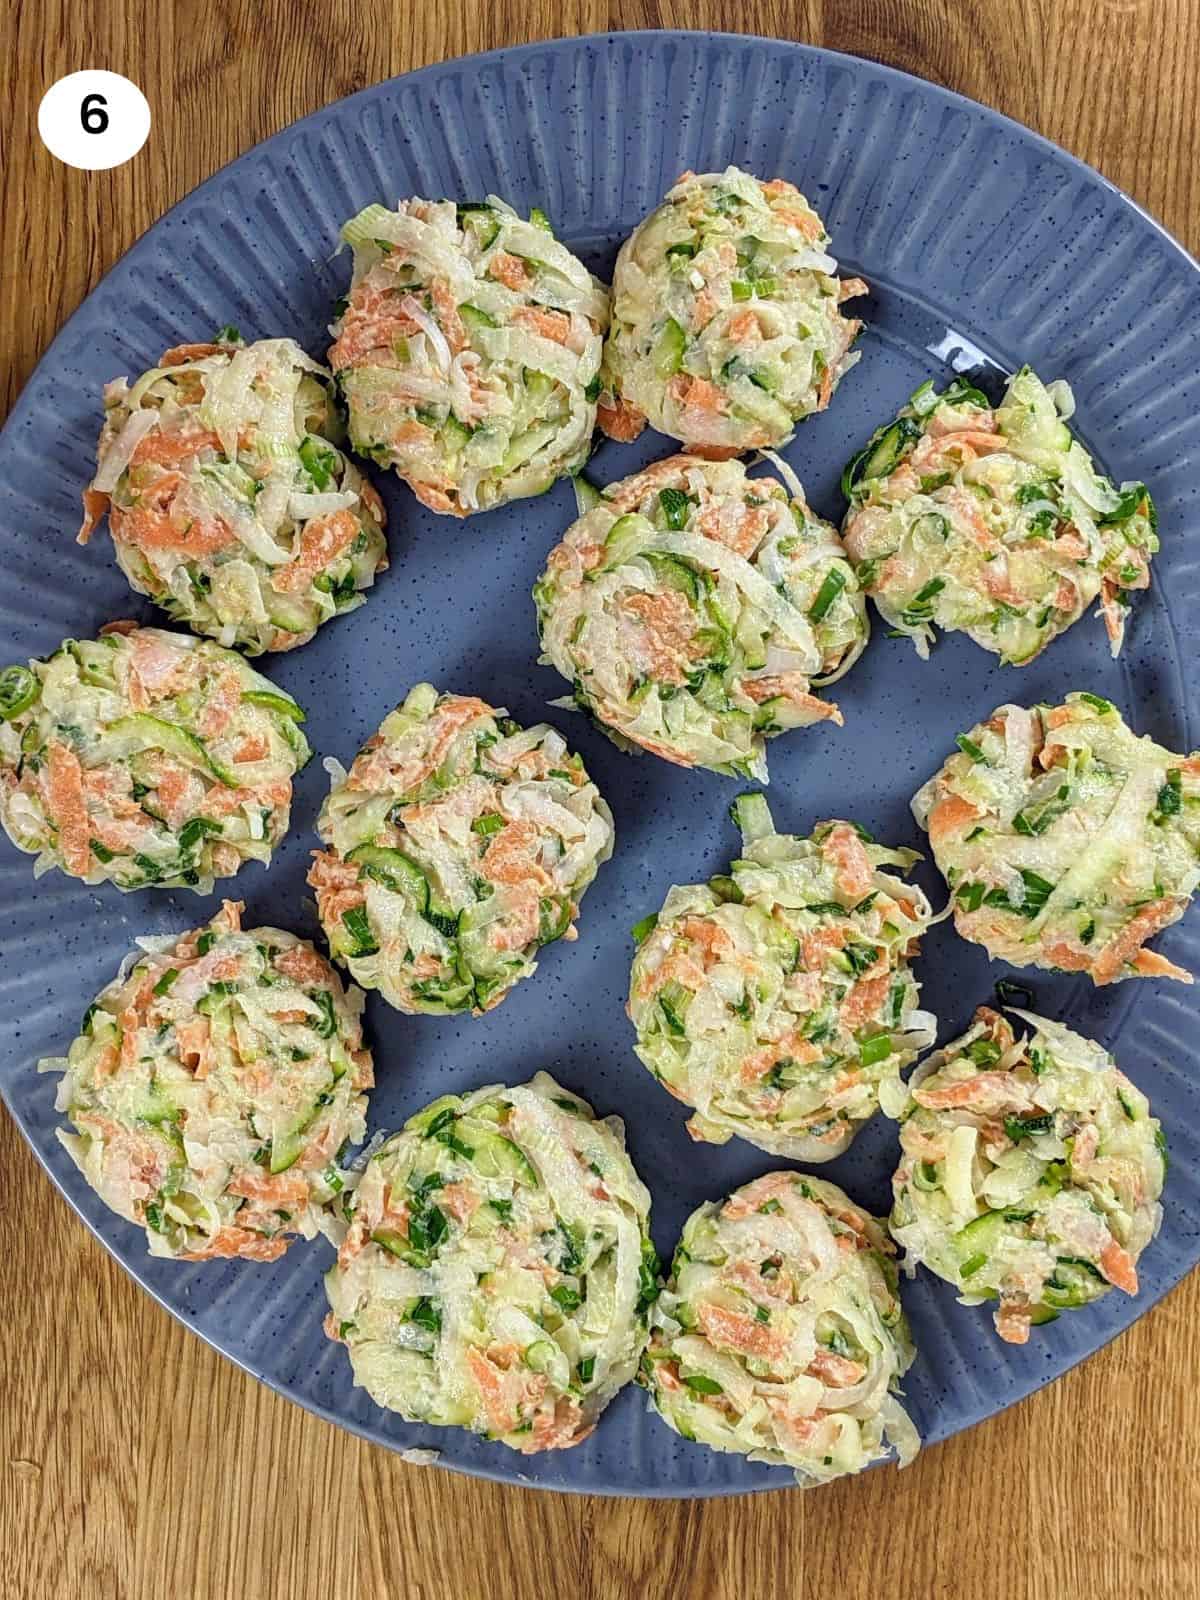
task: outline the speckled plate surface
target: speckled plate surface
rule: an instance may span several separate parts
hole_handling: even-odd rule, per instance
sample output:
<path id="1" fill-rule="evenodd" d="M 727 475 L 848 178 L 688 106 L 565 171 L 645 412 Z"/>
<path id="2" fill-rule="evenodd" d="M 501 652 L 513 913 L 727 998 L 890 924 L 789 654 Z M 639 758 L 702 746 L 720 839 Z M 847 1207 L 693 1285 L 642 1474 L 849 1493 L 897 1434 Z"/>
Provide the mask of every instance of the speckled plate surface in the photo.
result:
<path id="1" fill-rule="evenodd" d="M 841 518 L 838 476 L 847 455 L 927 377 L 1024 361 L 1075 386 L 1078 431 L 1114 478 L 1145 478 L 1159 506 L 1163 541 L 1151 592 L 1137 603 L 1120 665 L 1110 663 L 1102 625 L 1084 620 L 1027 669 L 1003 669 L 961 635 L 942 641 L 929 665 L 879 627 L 864 659 L 836 691 L 847 726 L 800 731 L 771 743 L 771 801 L 779 827 L 800 832 L 827 815 L 851 813 L 886 841 L 920 844 L 907 801 L 965 728 L 1004 700 L 1036 701 L 1082 686 L 1113 698 L 1138 730 L 1185 752 L 1200 742 L 1193 663 L 1200 603 L 1200 272 L 1180 247 L 1098 174 L 1000 115 L 908 76 L 850 57 L 750 37 L 649 33 L 559 41 L 444 64 L 366 90 L 281 132 L 200 187 L 138 242 L 59 334 L 0 436 L 1 661 L 42 654 L 114 617 L 138 614 L 104 537 L 78 549 L 79 491 L 90 475 L 103 381 L 149 367 L 165 347 L 234 322 L 248 338 L 290 333 L 320 356 L 332 302 L 348 281 L 349 257 L 335 255 L 339 222 L 367 203 L 414 194 L 475 198 L 489 191 L 548 211 L 560 236 L 604 276 L 621 241 L 682 170 L 741 167 L 794 180 L 826 219 L 840 263 L 872 284 L 861 363 L 786 452 L 821 514 Z M 30 860 L 0 839 L 0 1089 L 50 1175 L 107 1247 L 175 1315 L 247 1370 L 319 1414 L 392 1448 L 430 1447 L 461 1471 L 560 1489 L 667 1496 L 716 1494 L 787 1485 L 791 1475 L 682 1441 L 628 1388 L 581 1447 L 524 1458 L 461 1432 L 407 1425 L 352 1387 L 346 1354 L 321 1334 L 326 1245 L 296 1243 L 278 1265 L 152 1262 L 140 1232 L 106 1211 L 54 1141 L 54 1081 L 34 1072 L 39 1056 L 61 1053 L 136 934 L 180 931 L 207 918 L 216 900 L 81 886 L 57 873 L 33 883 Z M 372 996 L 368 1024 L 378 1063 L 371 1128 L 390 1128 L 438 1094 L 552 1068 L 566 1085 L 626 1119 L 632 1156 L 654 1195 L 653 1233 L 665 1257 L 693 1206 L 771 1167 L 771 1159 L 739 1141 L 720 1149 L 690 1143 L 681 1108 L 637 1064 L 624 1008 L 632 922 L 659 905 L 667 887 L 721 871 L 736 838 L 725 812 L 738 784 L 621 754 L 577 717 L 548 713 L 585 757 L 617 817 L 618 850 L 585 898 L 578 943 L 548 948 L 538 973 L 484 1020 L 403 1018 Z M 414 681 L 486 696 L 530 724 L 564 685 L 539 666 L 530 587 L 574 507 L 570 486 L 462 523 L 434 517 L 390 481 L 379 480 L 391 521 L 392 566 L 362 609 L 266 668 L 306 706 L 315 751 L 346 760 Z M 998 1342 L 986 1311 L 958 1307 L 949 1288 L 923 1273 L 905 1292 L 920 1355 L 905 1384 L 918 1429 L 930 1444 L 1015 1402 L 1094 1350 L 1147 1309 L 1200 1258 L 1200 989 L 1146 981 L 1095 992 L 1084 979 L 1034 975 L 1037 1008 L 1101 1038 L 1149 1094 L 1171 1140 L 1165 1227 L 1142 1261 L 1143 1292 L 1061 1318 L 1022 1350 Z M 249 919 L 317 934 L 303 875 L 326 778 L 317 759 L 300 778 L 291 834 L 268 872 L 251 865 L 236 879 Z M 957 1034 L 1003 972 L 943 924 L 928 937 L 918 971 L 944 1040 Z M 895 1127 L 880 1119 L 825 1173 L 874 1210 L 887 1209 Z M 602 446 L 589 475 L 606 483 L 672 448 L 649 433 L 634 447 Z M 1200 909 L 1158 943 L 1173 960 L 1200 971 Z"/>

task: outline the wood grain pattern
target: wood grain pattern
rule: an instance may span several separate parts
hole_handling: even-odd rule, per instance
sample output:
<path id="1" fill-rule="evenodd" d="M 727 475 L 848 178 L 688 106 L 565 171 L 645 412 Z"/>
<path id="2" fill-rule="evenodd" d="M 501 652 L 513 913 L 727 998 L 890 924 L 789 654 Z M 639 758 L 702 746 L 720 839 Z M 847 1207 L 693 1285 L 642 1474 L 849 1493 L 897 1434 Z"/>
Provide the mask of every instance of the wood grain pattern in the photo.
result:
<path id="1" fill-rule="evenodd" d="M 536 1495 L 412 1467 L 313 1418 L 258 1385 L 176 1325 L 123 1275 L 57 1197 L 7 1117 L 0 1114 L 0 1294 L 0 1594 L 7 1600 L 365 1600 L 521 1600 L 571 1594 L 583 1600 L 797 1600 L 809 1596 L 865 1600 L 885 1584 L 916 1600 L 998 1595 L 1006 1600 L 1156 1600 L 1200 1596 L 1200 1276 L 1194 1277 L 1113 1346 L 1027 1403 L 925 1455 L 903 1476 L 886 1470 L 806 1496 L 785 1492 L 720 1502 L 646 1504 Z M 5 269 L 0 279 L 5 412 L 61 322 L 140 233 L 191 187 L 257 140 L 347 91 L 436 59 L 522 40 L 623 27 L 737 27 L 856 52 L 919 73 L 1007 111 L 1101 168 L 1195 250 L 1200 247 L 1200 150 L 1194 49 L 1200 0 L 748 0 L 736 9 L 715 0 L 423 0 L 212 0 L 146 5 L 137 0 L 7 0 L 0 22 L 7 72 L 0 193 Z M 144 86 L 156 114 L 149 144 L 131 164 L 108 174 L 75 173 L 51 159 L 36 136 L 36 104 L 52 80 L 87 65 L 123 71 Z"/>

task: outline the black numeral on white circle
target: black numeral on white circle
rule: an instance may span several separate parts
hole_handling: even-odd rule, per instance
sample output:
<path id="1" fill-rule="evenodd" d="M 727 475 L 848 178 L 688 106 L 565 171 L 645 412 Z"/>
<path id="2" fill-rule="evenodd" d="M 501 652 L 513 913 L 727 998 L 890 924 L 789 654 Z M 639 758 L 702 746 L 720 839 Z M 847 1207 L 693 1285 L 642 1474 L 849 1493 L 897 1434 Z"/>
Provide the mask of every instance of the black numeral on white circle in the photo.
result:
<path id="1" fill-rule="evenodd" d="M 105 97 L 97 92 L 84 97 L 80 109 L 80 121 L 85 132 L 94 135 L 104 134 L 109 126 L 108 103 Z"/>

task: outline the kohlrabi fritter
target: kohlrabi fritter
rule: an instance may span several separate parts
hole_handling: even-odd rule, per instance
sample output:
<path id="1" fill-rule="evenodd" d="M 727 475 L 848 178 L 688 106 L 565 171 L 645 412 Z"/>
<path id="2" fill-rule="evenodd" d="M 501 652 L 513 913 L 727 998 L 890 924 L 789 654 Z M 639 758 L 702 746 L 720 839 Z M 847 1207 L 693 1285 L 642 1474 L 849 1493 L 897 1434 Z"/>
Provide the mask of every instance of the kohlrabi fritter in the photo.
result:
<path id="1" fill-rule="evenodd" d="M 145 1229 L 150 1254 L 192 1261 L 224 1256 L 269 1261 L 283 1255 L 291 1236 L 315 1237 L 345 1179 L 339 1163 L 344 1146 L 362 1141 L 373 1065 L 361 1032 L 362 993 L 344 986 L 333 968 L 308 942 L 275 928 L 241 929 L 241 902 L 228 902 L 206 926 L 177 937 L 147 938 L 91 1006 L 66 1057 L 43 1060 L 40 1070 L 63 1072 L 56 1103 L 72 1127 L 58 1136 L 90 1186 L 118 1214 Z"/>
<path id="2" fill-rule="evenodd" d="M 35 876 L 55 867 L 92 885 L 107 880 L 122 889 L 190 887 L 203 894 L 252 859 L 267 864 L 288 827 L 293 777 L 309 758 L 301 708 L 233 651 L 189 635 L 115 622 L 96 640 L 67 640 L 49 657 L 0 670 L 0 819 L 13 844 L 36 856 Z"/>
<path id="3" fill-rule="evenodd" d="M 573 684 L 573 704 L 587 711 L 618 745 L 637 746 L 668 761 L 766 782 L 766 739 L 819 721 L 843 722 L 837 706 L 812 692 L 837 680 L 854 664 L 868 640 L 865 605 L 836 532 L 807 506 L 800 483 L 781 460 L 775 462 L 788 487 L 773 477 L 748 477 L 742 464 L 676 456 L 608 487 L 562 537 L 534 590 L 543 658 Z"/>
<path id="4" fill-rule="evenodd" d="M 743 834 L 743 849 L 724 877 L 670 890 L 661 911 L 635 930 L 641 941 L 632 967 L 629 1004 L 640 1059 L 671 1094 L 696 1109 L 686 1126 L 695 1139 L 723 1144 L 733 1133 L 774 1154 L 808 1162 L 827 1161 L 842 1153 L 885 1096 L 903 1096 L 900 1074 L 935 1039 L 936 1020 L 918 1007 L 919 987 L 910 966 L 932 916 L 924 893 L 901 878 L 917 857 L 873 843 L 853 822 L 821 822 L 807 839 L 776 833 L 763 797 L 747 794 L 734 803 L 733 814 Z"/>
<path id="5" fill-rule="evenodd" d="M 1137 1260 L 1159 1228 L 1166 1157 L 1164 1137 L 1146 1099 L 1100 1045 L 1055 1022 L 1024 1011 L 1014 1012 L 1032 1031 L 1018 1038 L 1006 1018 L 983 1006 L 966 1034 L 922 1062 L 910 1080 L 900 1128 L 901 1160 L 893 1179 L 892 1235 L 906 1249 L 908 1262 L 923 1264 L 956 1287 L 964 1304 L 995 1302 L 994 1322 L 1001 1339 L 1018 1344 L 1028 1341 L 1030 1327 L 1054 1320 L 1061 1311 L 1086 1306 L 1117 1287 L 1130 1296 L 1138 1293 Z"/>
<path id="6" fill-rule="evenodd" d="M 921 1442 L 898 1397 L 900 1380 L 916 1356 L 899 1297 L 894 1246 L 883 1225 L 829 1182 L 795 1171 L 778 1171 L 756 1179 L 725 1200 L 703 1204 L 686 1222 L 666 1286 L 652 1315 L 653 1332 L 638 1379 L 649 1389 L 656 1412 L 682 1436 L 710 1447 L 793 1468 L 801 1485 L 817 1484 L 860 1471 L 894 1452 L 902 1465 L 914 1459 Z"/>
<path id="7" fill-rule="evenodd" d="M 888 626 L 910 637 L 920 655 L 927 656 L 939 630 L 961 630 L 1010 665 L 1026 664 L 1098 600 L 1114 656 L 1119 652 L 1132 594 L 1148 586 L 1150 561 L 1158 546 L 1154 503 L 1140 481 L 1114 487 L 1066 425 L 1074 404 L 1065 384 L 1046 386 L 1026 367 L 1013 377 L 999 406 L 961 379 L 940 393 L 925 383 L 893 422 L 880 429 L 846 468 L 842 488 L 851 504 L 842 531 L 861 586 L 873 598 Z"/>
<path id="8" fill-rule="evenodd" d="M 330 949 L 364 988 L 377 989 L 389 1003 L 406 1012 L 487 1011 L 499 1004 L 515 983 L 534 972 L 538 948 L 558 939 L 574 940 L 581 896 L 613 849 L 612 815 L 578 757 L 546 723 L 525 729 L 477 697 L 443 694 L 424 683 L 414 688 L 357 756 L 348 772 L 333 763 L 334 783 L 316 825 L 326 848 L 315 854 L 309 877 Z"/>
<path id="9" fill-rule="evenodd" d="M 176 346 L 131 385 L 122 377 L 107 385 L 96 473 L 84 496 L 86 514 L 79 541 L 86 542 L 106 510 L 117 560 L 133 588 L 200 633 L 253 654 L 291 649 L 309 640 L 324 621 L 358 607 L 387 559 L 382 501 L 339 446 L 345 435 L 332 393 L 330 375 L 289 338 L 244 343 L 233 329 L 222 329 L 213 343 Z"/>
<path id="10" fill-rule="evenodd" d="M 839 279 L 823 222 L 795 186 L 779 177 L 766 183 L 732 166 L 720 174 L 685 174 L 623 245 L 614 270 L 612 323 L 605 349 L 599 419 L 602 430 L 620 441 L 635 438 L 647 422 L 697 454 L 720 458 L 787 443 L 798 420 L 826 408 L 837 384 L 858 358 L 850 349 L 862 323 L 842 313 L 842 302 L 868 292 L 861 278 Z"/>
<path id="11" fill-rule="evenodd" d="M 353 276 L 347 298 L 339 304 L 329 359 L 348 407 L 350 439 L 356 450 L 397 473 L 430 510 L 460 517 L 543 491 L 587 461 L 595 425 L 602 341 L 609 317 L 609 292 L 554 235 L 545 214 L 536 209 L 526 221 L 501 199 L 471 204 L 407 198 L 392 211 L 373 203 L 344 225 L 341 235 L 353 250 Z"/>
<path id="12" fill-rule="evenodd" d="M 1145 945 L 1150 938 L 1182 917 L 1200 880 L 1200 754 L 1180 755 L 1132 732 L 1110 701 L 1086 692 L 1074 692 L 1058 705 L 1002 706 L 988 719 L 957 739 L 958 750 L 912 800 L 917 821 L 927 830 L 936 862 L 951 891 L 957 932 L 1011 964 L 1084 972 L 1099 986 L 1134 977 L 1169 977 L 1191 984 L 1192 975 Z"/>
<path id="13" fill-rule="evenodd" d="M 598 1119 L 590 1106 L 541 1071 L 529 1083 L 443 1097 L 412 1118 L 371 1156 L 344 1208 L 349 1227 L 326 1283 L 330 1308 L 325 1331 L 347 1347 L 355 1377 L 377 1403 L 414 1421 L 469 1429 L 524 1453 L 574 1446 L 590 1434 L 607 1403 L 634 1376 L 647 1336 L 647 1313 L 658 1291 L 658 1261 L 648 1233 L 650 1198 L 627 1156 L 619 1118 Z"/>

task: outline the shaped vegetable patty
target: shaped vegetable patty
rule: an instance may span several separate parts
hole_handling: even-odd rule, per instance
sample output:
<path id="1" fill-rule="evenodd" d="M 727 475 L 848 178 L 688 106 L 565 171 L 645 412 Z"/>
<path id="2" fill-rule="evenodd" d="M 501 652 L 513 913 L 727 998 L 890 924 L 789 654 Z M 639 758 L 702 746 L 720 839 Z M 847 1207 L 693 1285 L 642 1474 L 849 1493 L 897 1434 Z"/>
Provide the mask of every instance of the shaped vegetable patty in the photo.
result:
<path id="1" fill-rule="evenodd" d="M 89 1184 L 116 1213 L 145 1228 L 150 1254 L 190 1260 L 232 1256 L 268 1261 L 283 1255 L 291 1235 L 315 1236 L 328 1204 L 344 1185 L 338 1162 L 344 1145 L 362 1141 L 373 1066 L 361 1032 L 362 994 L 343 985 L 333 969 L 307 942 L 275 928 L 241 929 L 241 902 L 227 902 L 207 926 L 175 938 L 145 939 L 89 1009 L 66 1057 L 42 1061 L 39 1070 L 63 1072 L 56 1103 L 75 1131 L 57 1135 Z"/>
<path id="2" fill-rule="evenodd" d="M 159 365 L 130 383 L 122 377 L 107 385 L 96 475 L 84 494 L 85 518 L 79 541 L 85 543 L 107 508 L 116 557 L 133 588 L 200 633 L 253 653 L 291 649 L 309 640 L 324 621 L 357 607 L 387 561 L 382 501 L 339 446 L 343 432 L 326 372 L 288 338 L 245 343 L 229 328 L 212 343 L 178 346 L 165 352 Z"/>
<path id="3" fill-rule="evenodd" d="M 1143 945 L 1183 915 L 1200 879 L 1200 755 L 1180 756 L 1129 730 L 1111 701 L 1078 691 L 1056 706 L 1001 706 L 989 719 L 958 739 L 959 749 L 913 799 L 913 813 L 929 834 L 934 857 L 952 892 L 956 929 L 1011 964 L 1086 972 L 1098 986 L 1133 977 L 1171 977 L 1190 984 L 1192 975 Z"/>
<path id="4" fill-rule="evenodd" d="M 779 178 L 766 183 L 732 166 L 719 174 L 685 174 L 622 246 L 614 272 L 612 325 L 606 345 L 600 425 L 612 438 L 634 439 L 647 421 L 698 454 L 719 458 L 788 442 L 798 420 L 827 407 L 836 385 L 858 358 L 848 352 L 862 323 L 842 315 L 841 302 L 868 292 L 861 278 L 839 280 L 824 224 L 795 186 Z"/>
<path id="5" fill-rule="evenodd" d="M 485 1011 L 499 1004 L 513 985 L 536 970 L 537 948 L 559 938 L 574 939 L 580 897 L 613 849 L 612 815 L 577 756 L 570 755 L 560 735 L 543 723 L 526 730 L 478 698 L 444 694 L 423 683 L 383 723 L 347 772 L 331 763 L 335 781 L 317 824 L 327 849 L 315 854 L 309 876 L 330 948 L 365 988 L 378 989 L 390 1003 L 407 1012 Z"/>
<path id="6" fill-rule="evenodd" d="M 1074 404 L 1064 384 L 1047 387 L 1026 367 L 1012 378 L 1000 407 L 960 379 L 940 394 L 926 383 L 892 423 L 879 430 L 845 470 L 842 489 L 851 503 L 842 532 L 863 589 L 872 596 L 889 626 L 909 636 L 923 658 L 936 640 L 936 629 L 961 630 L 1008 664 L 1026 664 L 1099 598 L 1114 657 L 1120 651 L 1131 592 L 1148 587 L 1150 559 L 1158 547 L 1154 506 L 1144 484 L 1129 482 L 1116 489 L 1065 425 Z"/>
<path id="7" fill-rule="evenodd" d="M 888 868 L 908 869 L 916 858 L 911 851 L 887 849 L 864 839 L 852 822 L 821 822 L 809 839 L 777 834 L 762 796 L 746 795 L 731 808 L 743 835 L 743 851 L 726 876 L 671 890 L 650 931 L 639 924 L 642 941 L 633 962 L 629 1006 L 639 1057 L 671 1093 L 697 1110 L 686 1126 L 694 1138 L 722 1144 L 734 1133 L 775 1154 L 809 1162 L 829 1160 L 846 1150 L 860 1126 L 876 1113 L 884 1085 L 901 1094 L 900 1073 L 936 1036 L 936 1019 L 917 1008 L 919 987 L 908 966 L 931 919 L 925 895 Z"/>
<path id="8" fill-rule="evenodd" d="M 718 1449 L 793 1468 L 802 1486 L 860 1471 L 894 1451 L 903 1465 L 914 1459 L 921 1441 L 897 1397 L 899 1381 L 916 1355 L 898 1295 L 894 1248 L 881 1223 L 830 1183 L 801 1173 L 780 1171 L 755 1179 L 724 1201 L 704 1203 L 687 1221 L 654 1317 L 654 1331 L 639 1374 L 663 1420 L 685 1437 Z"/>
<path id="9" fill-rule="evenodd" d="M 1138 1290 L 1136 1261 L 1159 1228 L 1166 1156 L 1162 1131 L 1145 1098 L 1097 1043 L 1033 1013 L 1014 1011 L 1033 1031 L 1019 1039 L 1005 1018 L 982 1006 L 967 1034 L 923 1062 L 913 1074 L 900 1128 L 901 1160 L 893 1179 L 892 1233 L 910 1257 L 956 1286 L 965 1305 L 998 1300 L 993 1321 L 1002 1340 L 1026 1343 L 1031 1325 L 1053 1320 L 1061 1310 L 1083 1307 L 1117 1287 L 1133 1296 Z"/>
<path id="10" fill-rule="evenodd" d="M 811 692 L 840 678 L 860 656 L 868 636 L 865 605 L 836 532 L 809 509 L 799 482 L 782 461 L 776 463 L 789 488 L 770 476 L 749 478 L 740 462 L 714 463 L 679 455 L 604 489 L 597 504 L 567 530 L 534 590 L 543 657 L 574 685 L 574 703 L 589 712 L 617 744 L 632 743 L 674 763 L 767 781 L 765 739 L 822 720 L 843 721 L 836 706 Z"/>
<path id="11" fill-rule="evenodd" d="M 570 1447 L 588 1436 L 611 1397 L 634 1376 L 647 1335 L 646 1314 L 658 1291 L 658 1261 L 648 1235 L 649 1196 L 626 1154 L 620 1119 L 597 1119 L 591 1108 L 543 1072 L 518 1087 L 491 1086 L 463 1096 L 444 1096 L 409 1121 L 373 1155 L 346 1206 L 350 1229 L 325 1282 L 331 1308 L 325 1331 L 348 1347 L 356 1381 L 377 1401 L 411 1420 L 470 1429 L 525 1453 Z"/>
<path id="12" fill-rule="evenodd" d="M 372 204 L 344 225 L 342 235 L 354 253 L 353 284 L 335 322 L 329 359 L 349 408 L 350 436 L 355 448 L 398 474 L 429 509 L 459 517 L 544 491 L 559 477 L 578 469 L 587 458 L 595 425 L 602 338 L 609 318 L 609 292 L 555 237 L 544 214 L 536 210 L 526 222 L 503 201 L 491 195 L 484 203 L 454 205 L 453 201 L 403 200 L 394 211 Z"/>
<path id="13" fill-rule="evenodd" d="M 190 636 L 117 622 L 95 640 L 68 640 L 49 658 L 0 671 L 0 819 L 15 845 L 37 856 L 35 876 L 54 866 L 91 884 L 109 880 L 124 890 L 155 886 L 210 892 L 215 879 L 234 874 L 247 859 L 267 864 L 288 826 L 293 776 L 309 758 L 301 708 L 233 651 Z"/>

